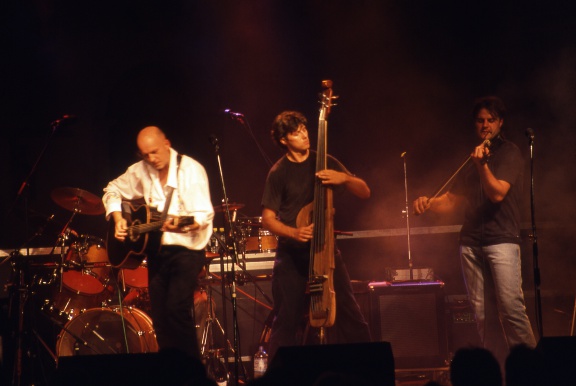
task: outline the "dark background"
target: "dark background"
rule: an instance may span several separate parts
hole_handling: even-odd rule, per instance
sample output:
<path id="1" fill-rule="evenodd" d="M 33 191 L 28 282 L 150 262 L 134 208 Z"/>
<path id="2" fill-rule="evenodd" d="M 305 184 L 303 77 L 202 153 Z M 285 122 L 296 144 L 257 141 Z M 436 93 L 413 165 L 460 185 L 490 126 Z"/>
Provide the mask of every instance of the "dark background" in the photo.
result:
<path id="1" fill-rule="evenodd" d="M 208 139 L 213 134 L 219 139 L 224 180 L 229 200 L 245 204 L 241 216 L 260 216 L 260 199 L 269 165 L 282 154 L 269 138 L 269 126 L 276 115 L 287 108 L 305 112 L 313 138 L 318 118 L 318 96 L 323 78 L 333 80 L 335 94 L 341 96 L 329 117 L 329 151 L 371 186 L 373 196 L 364 202 L 346 194 L 337 198 L 336 228 L 350 232 L 396 230 L 400 236 L 375 231 L 375 237 L 355 237 L 340 241 L 353 280 L 383 280 L 386 268 L 407 266 L 406 220 L 401 214 L 406 205 L 405 176 L 407 180 L 409 202 L 421 195 L 430 195 L 461 164 L 476 143 L 469 111 L 476 97 L 496 93 L 508 104 L 509 114 L 504 124 L 508 138 L 517 143 L 528 160 L 530 155 L 525 129 L 534 129 L 534 188 L 540 264 L 548 330 L 553 334 L 567 335 L 576 283 L 573 245 L 576 150 L 576 26 L 572 1 L 311 1 L 139 1 L 5 0 L 0 11 L 1 177 L 2 228 L 0 234 L 0 248 L 8 251 L 24 245 L 52 213 L 54 218 L 28 246 L 51 246 L 72 215 L 50 199 L 51 190 L 61 187 L 81 188 L 100 197 L 106 184 L 136 160 L 135 134 L 144 126 L 157 125 L 166 131 L 174 148 L 199 160 L 208 171 L 213 205 L 219 205 L 224 196 L 216 156 Z M 447 293 L 464 293 L 457 254 L 457 233 L 413 234 L 410 251 L 416 267 L 431 267 L 446 284 Z M 525 184 L 524 280 L 528 298 L 533 297 L 532 243 L 530 235 L 530 169 L 527 161 Z M 78 233 L 106 238 L 105 216 L 80 215 L 70 224 Z M 462 223 L 459 216 L 442 218 L 429 214 L 409 219 L 414 231 Z M 247 126 L 222 114 L 225 108 L 245 114 Z M 50 123 L 68 113 L 78 119 L 53 129 Z M 24 180 L 29 186 L 18 194 Z M 223 223 L 219 212 L 215 225 Z"/>

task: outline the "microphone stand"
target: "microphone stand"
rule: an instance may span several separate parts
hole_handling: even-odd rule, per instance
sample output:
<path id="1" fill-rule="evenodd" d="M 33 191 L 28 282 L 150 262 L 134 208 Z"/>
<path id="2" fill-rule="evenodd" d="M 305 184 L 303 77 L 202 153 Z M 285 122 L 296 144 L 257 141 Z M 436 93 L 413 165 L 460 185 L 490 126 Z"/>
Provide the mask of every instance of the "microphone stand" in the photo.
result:
<path id="1" fill-rule="evenodd" d="M 17 260 L 14 266 L 15 268 L 14 277 L 17 281 L 16 285 L 18 294 L 18 307 L 16 339 L 16 353 L 14 361 L 14 366 L 12 378 L 12 385 L 19 386 L 22 384 L 23 365 L 23 343 L 25 311 L 25 304 L 28 298 L 28 287 L 25 281 L 24 264 L 22 260 L 26 260 L 30 257 L 29 244 L 31 240 L 27 240 L 29 232 L 28 209 L 28 200 L 27 193 L 29 185 L 29 181 L 35 172 L 49 144 L 57 129 L 64 120 L 59 119 L 51 123 L 51 130 L 36 160 L 29 173 L 21 185 L 17 193 L 15 200 L 9 208 L 7 214 L 9 214 L 14 210 L 20 198 L 24 196 L 25 235 L 24 239 L 28 241 L 23 245 L 26 249 L 26 259 L 19 253 L 19 249 L 10 254 L 10 258 Z"/>
<path id="2" fill-rule="evenodd" d="M 269 167 L 272 167 L 273 163 L 267 155 L 256 138 L 248 122 L 244 115 L 245 114 L 231 112 L 228 108 L 225 111 L 230 117 L 232 119 L 239 122 L 246 130 L 249 134 L 255 143 L 260 153 L 267 163 Z"/>
<path id="3" fill-rule="evenodd" d="M 543 331 L 542 314 L 540 289 L 541 281 L 538 259 L 538 247 L 535 216 L 534 183 L 534 157 L 533 153 L 534 141 L 534 135 L 533 130 L 529 128 L 526 132 L 528 138 L 530 154 L 530 201 L 532 234 L 530 236 L 532 240 L 533 261 L 535 296 L 535 306 L 537 325 L 537 329 L 541 339 L 543 336 Z"/>
<path id="4" fill-rule="evenodd" d="M 410 230 L 409 211 L 408 196 L 407 173 L 406 156 L 406 152 L 402 152 L 401 157 L 403 158 L 404 170 L 404 177 L 405 199 L 405 210 L 403 211 L 406 217 L 407 239 L 408 260 L 408 264 L 410 277 L 410 281 L 414 280 L 413 279 L 413 264 L 411 256 Z"/>
<path id="5" fill-rule="evenodd" d="M 240 346 L 239 329 L 237 315 L 237 303 L 235 270 L 235 266 L 238 262 L 238 252 L 235 237 L 230 244 L 226 239 L 226 244 L 228 251 L 231 255 L 231 262 L 229 275 L 232 307 L 233 337 L 234 363 L 234 384 L 238 386 L 239 375 L 240 355 L 239 357 Z M 210 135 L 210 141 L 214 147 L 214 151 L 216 155 L 221 183 L 223 191 L 225 212 L 230 232 L 230 234 L 233 230 L 232 217 L 231 217 L 221 161 L 218 140 L 215 135 Z M 224 311 L 225 309 L 225 280 L 222 280 L 222 305 Z M 225 344 L 225 362 L 227 368 L 228 366 L 228 348 Z M 224 318 L 226 324 L 226 316 Z M 228 247 L 231 244 L 232 248 Z"/>

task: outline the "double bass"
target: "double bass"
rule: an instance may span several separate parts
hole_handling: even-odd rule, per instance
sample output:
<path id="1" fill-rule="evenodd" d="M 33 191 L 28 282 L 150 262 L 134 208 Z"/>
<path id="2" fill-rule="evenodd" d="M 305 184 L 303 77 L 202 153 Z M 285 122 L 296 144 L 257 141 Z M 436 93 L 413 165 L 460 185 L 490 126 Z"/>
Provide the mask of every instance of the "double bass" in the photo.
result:
<path id="1" fill-rule="evenodd" d="M 333 274 L 335 266 L 334 257 L 334 225 L 333 192 L 332 187 L 323 185 L 321 179 L 315 178 L 314 201 L 301 209 L 297 218 L 297 226 L 304 226 L 314 223 L 313 237 L 311 241 L 308 291 L 310 298 L 309 321 L 310 326 L 323 328 L 333 326 L 336 316 L 336 296 L 333 281 Z M 322 85 L 324 90 L 321 95 L 318 130 L 316 172 L 327 169 L 327 119 L 334 99 L 331 80 L 323 80 Z M 323 338 L 323 330 L 321 330 L 321 341 Z"/>

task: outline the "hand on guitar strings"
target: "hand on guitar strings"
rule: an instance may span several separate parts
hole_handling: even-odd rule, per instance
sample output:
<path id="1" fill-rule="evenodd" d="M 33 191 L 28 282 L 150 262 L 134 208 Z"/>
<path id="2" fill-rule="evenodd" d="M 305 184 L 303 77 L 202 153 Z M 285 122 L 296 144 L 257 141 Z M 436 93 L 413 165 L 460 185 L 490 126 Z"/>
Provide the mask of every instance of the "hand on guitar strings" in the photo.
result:
<path id="1" fill-rule="evenodd" d="M 347 179 L 347 174 L 334 170 L 326 169 L 316 173 L 316 177 L 320 179 L 323 185 L 339 185 L 345 183 Z"/>
<path id="2" fill-rule="evenodd" d="M 293 235 L 292 237 L 296 240 L 302 242 L 306 242 L 312 239 L 313 238 L 313 234 L 314 224 L 308 224 L 310 225 L 294 228 Z"/>
<path id="3" fill-rule="evenodd" d="M 161 229 L 160 230 L 164 232 L 182 233 L 186 233 L 197 230 L 200 228 L 199 224 L 195 222 L 191 224 L 188 224 L 183 226 L 178 223 L 178 218 L 170 218 L 165 221 Z"/>
<path id="4" fill-rule="evenodd" d="M 114 231 L 115 229 L 114 236 L 115 238 L 120 241 L 124 241 L 127 235 L 127 231 L 128 227 L 127 220 L 119 215 L 119 218 L 114 217 L 115 224 Z"/>

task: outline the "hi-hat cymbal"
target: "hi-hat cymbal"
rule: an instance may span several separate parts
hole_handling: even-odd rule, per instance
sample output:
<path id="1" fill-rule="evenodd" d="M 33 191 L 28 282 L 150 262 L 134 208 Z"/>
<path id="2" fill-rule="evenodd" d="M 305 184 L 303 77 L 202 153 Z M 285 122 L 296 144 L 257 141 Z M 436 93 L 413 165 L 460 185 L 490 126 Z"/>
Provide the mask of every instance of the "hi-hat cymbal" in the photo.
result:
<path id="1" fill-rule="evenodd" d="M 60 206 L 70 211 L 90 215 L 96 215 L 103 214 L 105 211 L 101 198 L 89 192 L 78 188 L 63 187 L 54 189 L 51 193 L 51 198 Z"/>
<path id="2" fill-rule="evenodd" d="M 229 203 L 228 206 L 228 210 L 233 211 L 233 210 L 237 210 L 242 208 L 246 205 L 245 204 L 237 203 Z M 226 210 L 226 206 L 222 204 L 222 205 L 215 206 L 214 209 L 215 212 L 225 212 Z"/>

